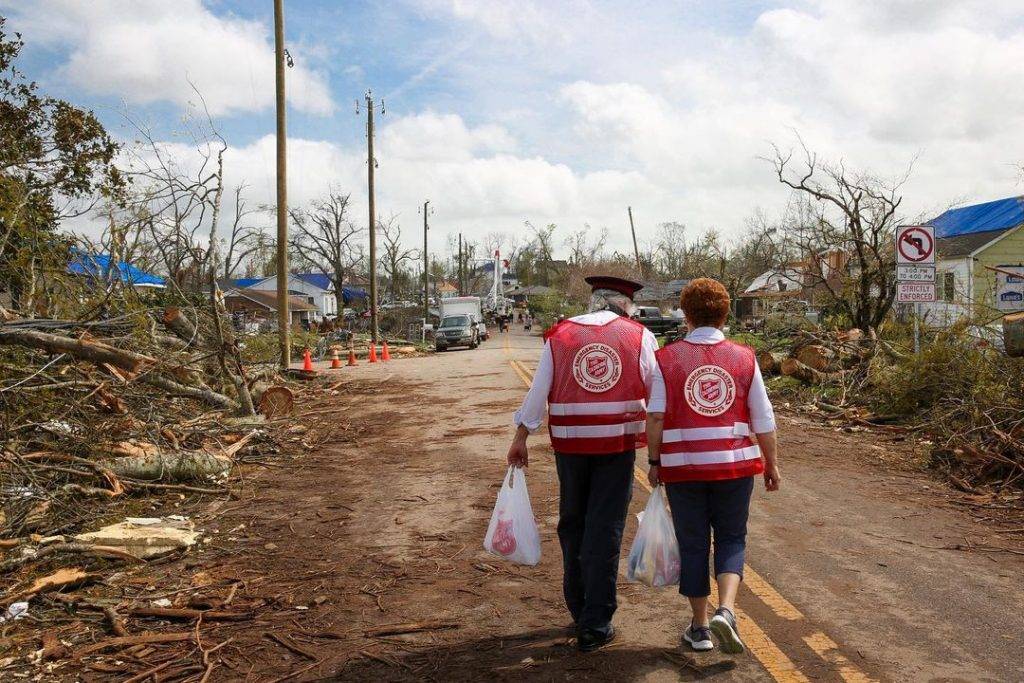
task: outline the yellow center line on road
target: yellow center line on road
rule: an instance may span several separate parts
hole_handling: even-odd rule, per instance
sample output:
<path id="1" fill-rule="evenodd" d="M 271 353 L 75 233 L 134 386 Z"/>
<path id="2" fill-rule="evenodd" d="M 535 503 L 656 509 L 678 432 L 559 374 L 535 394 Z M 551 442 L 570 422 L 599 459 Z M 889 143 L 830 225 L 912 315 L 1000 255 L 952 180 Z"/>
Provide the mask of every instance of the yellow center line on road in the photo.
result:
<path id="1" fill-rule="evenodd" d="M 781 683 L 809 683 L 809 679 L 799 671 L 792 661 L 746 613 L 737 607 L 735 614 L 746 645 L 770 675 Z M 804 619 L 803 614 L 748 565 L 744 565 L 744 582 L 752 592 L 779 617 L 791 621 Z M 818 632 L 804 640 L 815 653 L 835 668 L 838 674 L 849 683 L 865 683 L 873 680 L 862 673 L 845 657 L 838 651 L 838 646 L 823 633 Z M 527 388 L 531 385 L 533 373 L 520 360 L 509 358 L 509 364 Z M 634 478 L 648 493 L 652 492 L 646 473 L 637 465 L 634 469 Z M 509 338 L 505 336 L 503 347 L 506 357 L 510 356 L 511 347 Z M 712 584 L 712 601 L 717 603 L 717 587 Z"/>
<path id="2" fill-rule="evenodd" d="M 846 683 L 871 683 L 875 680 L 870 678 L 861 672 L 843 655 L 838 651 L 838 645 L 823 633 L 818 632 L 803 638 L 804 642 L 823 659 L 831 664 Z"/>

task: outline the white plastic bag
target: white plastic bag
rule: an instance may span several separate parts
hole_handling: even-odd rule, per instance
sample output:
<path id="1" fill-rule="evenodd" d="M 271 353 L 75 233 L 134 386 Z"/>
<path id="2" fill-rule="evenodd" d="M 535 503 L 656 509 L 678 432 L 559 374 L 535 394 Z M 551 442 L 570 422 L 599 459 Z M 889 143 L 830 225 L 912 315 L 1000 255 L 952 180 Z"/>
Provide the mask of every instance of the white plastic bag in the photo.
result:
<path id="1" fill-rule="evenodd" d="M 667 508 L 662 486 L 658 486 L 651 494 L 645 510 L 638 515 L 639 525 L 628 559 L 627 579 L 654 587 L 660 587 L 678 584 L 680 576 L 680 558 L 678 544 L 672 521 Z"/>
<path id="2" fill-rule="evenodd" d="M 484 548 L 489 552 L 519 564 L 535 565 L 540 561 L 541 549 L 539 534 L 529 497 L 523 469 L 511 466 L 506 476 L 496 502 L 484 541 Z"/>

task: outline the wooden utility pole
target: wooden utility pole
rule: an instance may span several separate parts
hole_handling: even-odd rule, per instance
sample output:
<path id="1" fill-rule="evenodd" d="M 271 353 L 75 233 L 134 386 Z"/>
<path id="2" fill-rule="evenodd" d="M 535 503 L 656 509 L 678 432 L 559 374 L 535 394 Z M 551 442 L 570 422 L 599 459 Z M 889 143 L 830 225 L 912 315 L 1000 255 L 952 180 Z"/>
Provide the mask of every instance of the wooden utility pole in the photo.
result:
<path id="1" fill-rule="evenodd" d="M 425 199 L 423 206 L 423 288 L 424 295 L 423 298 L 423 309 L 424 325 L 429 321 L 429 297 L 428 293 L 429 273 L 428 244 L 427 240 L 428 230 L 428 209 L 430 201 Z"/>
<path id="2" fill-rule="evenodd" d="M 378 340 L 378 303 L 377 280 L 376 233 L 375 191 L 374 182 L 375 160 L 373 151 L 374 139 L 374 104 L 372 96 L 372 91 L 368 90 L 365 96 L 367 115 L 367 160 L 369 247 L 370 302 L 371 324 L 371 342 L 376 344 Z"/>
<path id="3" fill-rule="evenodd" d="M 276 128 L 276 160 L 277 242 L 276 247 L 278 323 L 280 352 L 280 367 L 286 370 L 290 365 L 290 346 L 289 331 L 290 321 L 288 291 L 288 236 L 287 213 L 286 148 L 286 126 L 284 20 L 283 0 L 274 0 L 275 29 Z"/>
<path id="4" fill-rule="evenodd" d="M 644 277 L 643 269 L 641 263 L 635 230 L 631 206 L 628 207 L 629 220 L 630 224 L 634 249 L 636 264 L 641 278 Z"/>
<path id="5" fill-rule="evenodd" d="M 459 296 L 464 296 L 463 285 L 463 244 L 462 235 L 460 232 L 458 238 L 458 267 L 457 271 L 458 275 L 458 286 Z"/>

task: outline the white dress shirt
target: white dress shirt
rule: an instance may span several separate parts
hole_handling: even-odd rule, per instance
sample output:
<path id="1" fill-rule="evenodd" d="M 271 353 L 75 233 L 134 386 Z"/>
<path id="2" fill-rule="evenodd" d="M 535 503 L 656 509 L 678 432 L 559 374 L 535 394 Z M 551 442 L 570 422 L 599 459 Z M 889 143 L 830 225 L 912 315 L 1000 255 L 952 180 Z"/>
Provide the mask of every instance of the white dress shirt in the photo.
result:
<path id="1" fill-rule="evenodd" d="M 546 341 L 530 388 L 519 410 L 515 414 L 513 420 L 515 426 L 523 425 L 532 433 L 539 429 L 546 415 L 547 409 L 547 400 L 553 380 L 553 362 L 550 341 Z M 640 359 L 640 371 L 648 393 L 651 391 L 653 378 L 658 366 L 654 353 L 658 348 L 658 343 L 652 332 L 645 328 L 642 335 Z M 584 325 L 599 326 L 610 322 L 618 315 L 611 311 L 604 310 L 569 318 L 573 322 Z"/>
<path id="2" fill-rule="evenodd" d="M 776 431 L 776 426 L 773 408 L 767 394 L 759 367 L 755 358 L 752 379 L 747 400 L 751 429 L 755 434 Z M 648 413 L 664 413 L 666 406 L 666 396 L 665 381 L 659 365 L 655 365 L 654 375 L 649 394 Z M 726 338 L 720 329 L 712 327 L 700 327 L 695 329 L 686 336 L 686 341 L 696 344 L 717 344 Z"/>

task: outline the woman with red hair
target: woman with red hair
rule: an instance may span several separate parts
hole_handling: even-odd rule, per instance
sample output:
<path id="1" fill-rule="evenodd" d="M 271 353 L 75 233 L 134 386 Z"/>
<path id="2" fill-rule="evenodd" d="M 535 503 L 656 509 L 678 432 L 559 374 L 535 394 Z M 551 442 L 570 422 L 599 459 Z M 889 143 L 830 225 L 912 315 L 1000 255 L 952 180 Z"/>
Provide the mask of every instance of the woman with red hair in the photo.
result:
<path id="1" fill-rule="evenodd" d="M 752 348 L 726 340 L 721 329 L 730 311 L 730 297 L 720 282 L 705 278 L 692 281 L 680 295 L 688 330 L 686 337 L 659 350 L 651 388 L 647 425 L 650 484 L 664 483 L 681 554 L 680 593 L 688 598 L 694 615 L 682 638 L 695 650 L 713 649 L 712 631 L 724 652 L 737 655 L 745 650 L 734 617 L 734 601 L 743 573 L 747 519 L 754 477 L 763 473 L 767 491 L 776 491 L 781 483 L 776 451 L 776 427 L 773 413 Z M 708 600 L 710 593 L 709 562 L 714 533 L 714 565 L 720 605 L 709 621 Z"/>

